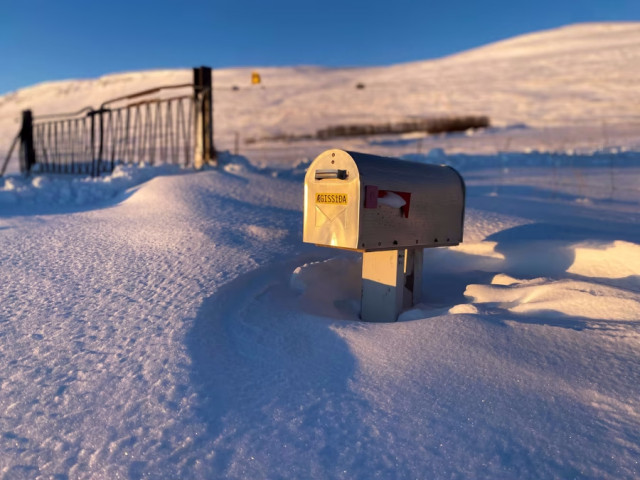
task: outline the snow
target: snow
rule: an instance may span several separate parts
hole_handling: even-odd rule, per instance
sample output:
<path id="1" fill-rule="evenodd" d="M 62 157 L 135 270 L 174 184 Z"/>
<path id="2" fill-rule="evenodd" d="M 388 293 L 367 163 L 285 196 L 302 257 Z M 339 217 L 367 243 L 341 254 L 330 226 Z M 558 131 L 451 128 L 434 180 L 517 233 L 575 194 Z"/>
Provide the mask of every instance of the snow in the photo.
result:
<path id="1" fill-rule="evenodd" d="M 393 208 L 400 208 L 404 206 L 407 202 L 400 196 L 393 192 L 386 192 L 385 195 L 378 199 L 378 203 L 389 206 Z"/>
<path id="2" fill-rule="evenodd" d="M 157 176 L 183 173 L 189 171 L 173 165 L 165 165 L 154 167 L 138 168 L 141 166 L 118 165 L 110 175 L 97 178 L 60 176 L 50 175 L 35 175 L 31 177 L 18 176 L 14 175 L 0 178 L 0 209 L 8 207 L 11 215 L 19 212 L 32 213 L 57 213 L 73 208 L 81 209 L 87 206 L 110 201 L 120 196 L 126 195 L 130 189 Z"/>
<path id="3" fill-rule="evenodd" d="M 327 119 L 317 113 L 326 102 L 343 102 L 334 122 L 359 117 L 378 120 L 390 114 L 386 102 L 397 102 L 399 113 L 410 115 L 428 102 L 414 89 L 456 77 L 450 93 L 460 96 L 482 75 L 502 75 L 478 61 L 483 58 L 514 62 L 508 77 L 478 93 L 478 100 L 528 126 L 430 138 L 414 135 L 346 140 L 354 149 L 455 166 L 467 182 L 465 241 L 457 247 L 425 250 L 422 303 L 404 312 L 397 323 L 369 324 L 359 321 L 360 254 L 302 244 L 302 193 L 305 168 L 327 143 L 262 144 L 240 155 L 222 154 L 220 168 L 198 172 L 173 166 L 127 166 L 99 179 L 41 174 L 28 178 L 13 174 L 0 179 L 0 468 L 1 478 L 350 478 L 637 478 L 640 473 L 640 162 L 637 132 L 622 124 L 631 108 L 627 82 L 637 70 L 637 62 L 622 70 L 616 59 L 638 55 L 639 24 L 594 24 L 531 35 L 437 61 L 363 70 L 327 70 L 308 67 L 260 70 L 267 88 L 249 92 L 234 114 L 222 93 L 216 113 L 222 133 L 285 130 L 312 131 Z M 15 132 L 9 118 L 28 102 L 32 108 L 74 110 L 72 91 L 83 91 L 94 105 L 132 85 L 148 88 L 188 74 L 183 71 L 122 74 L 91 81 L 44 83 L 0 98 L 0 141 L 9 144 Z M 502 85 L 525 86 L 533 57 L 558 73 L 577 79 L 597 63 L 599 74 L 590 76 L 589 92 L 567 93 L 550 82 L 531 89 L 541 109 L 514 102 Z M 582 121 L 595 94 L 606 96 L 608 146 L 602 150 L 602 117 L 585 126 Z M 218 84 L 239 82 L 247 71 L 216 71 Z M 362 111 L 359 95 L 370 91 L 376 78 L 379 100 Z M 339 89 L 364 76 L 372 80 L 363 91 Z M 557 127 L 536 127 L 561 110 L 576 116 L 558 116 Z"/>
<path id="4" fill-rule="evenodd" d="M 425 138 L 422 143 L 423 152 L 440 147 L 448 153 L 494 154 L 506 150 L 591 151 L 610 146 L 625 146 L 640 150 L 637 132 L 639 128 L 637 79 L 640 74 L 640 22 L 628 23 L 583 24 L 522 36 L 442 59 L 381 67 L 359 68 L 284 67 L 214 69 L 214 125 L 217 148 L 233 150 L 237 133 L 241 147 L 257 163 L 283 161 L 300 147 L 293 144 L 270 155 L 271 145 L 245 145 L 245 139 L 281 134 L 309 134 L 332 125 L 378 123 L 404 120 L 408 118 L 456 115 L 487 115 L 497 129 L 462 141 L 436 137 Z M 20 111 L 30 107 L 35 115 L 75 111 L 88 106 L 98 108 L 104 101 L 147 88 L 191 82 L 193 73 L 187 69 L 118 73 L 96 79 L 49 82 L 22 89 L 0 97 L 0 160 L 20 128 Z M 251 85 L 251 73 L 255 69 L 261 74 L 262 85 Z M 353 150 L 366 147 L 382 152 L 389 149 L 355 142 Z M 415 141 L 411 141 L 411 152 L 416 153 Z M 355 89 L 358 83 L 364 83 L 365 89 Z M 325 143 L 319 150 L 335 147 Z M 302 156 L 310 156 L 308 148 Z"/>

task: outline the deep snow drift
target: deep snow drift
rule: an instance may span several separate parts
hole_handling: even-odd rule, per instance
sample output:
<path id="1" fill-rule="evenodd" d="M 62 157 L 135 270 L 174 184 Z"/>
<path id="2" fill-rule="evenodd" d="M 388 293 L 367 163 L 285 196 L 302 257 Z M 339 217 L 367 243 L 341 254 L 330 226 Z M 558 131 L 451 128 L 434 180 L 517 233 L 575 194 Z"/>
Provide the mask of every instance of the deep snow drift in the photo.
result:
<path id="1" fill-rule="evenodd" d="M 0 269 L 4 280 L 0 295 L 1 355 L 4 365 L 0 387 L 2 472 L 7 478 L 278 478 L 633 478 L 639 474 L 640 448 L 640 229 L 638 192 L 623 200 L 590 199 L 525 183 L 531 168 L 549 171 L 539 155 L 520 156 L 520 181 L 509 185 L 488 184 L 487 177 L 500 178 L 491 156 L 464 169 L 465 158 L 450 157 L 466 178 L 469 194 L 464 245 L 425 252 L 424 302 L 404 314 L 397 324 L 365 324 L 358 321 L 359 255 L 301 244 L 302 170 L 256 169 L 241 158 L 227 158 L 224 168 L 197 173 L 169 172 L 162 168 L 142 168 L 136 176 L 162 175 L 138 186 L 130 173 L 130 183 L 112 187 L 108 196 L 78 204 L 60 191 L 81 192 L 71 179 L 34 180 L 18 203 L 0 203 Z M 640 156 L 628 154 L 625 176 L 640 179 Z M 597 157 L 580 157 L 581 162 L 597 164 Z"/>
<path id="2" fill-rule="evenodd" d="M 312 142 L 290 149 L 256 152 L 254 157 L 223 155 L 220 168 L 199 172 L 173 167 L 131 166 L 99 179 L 46 176 L 0 178 L 0 476 L 7 479 L 144 478 L 592 478 L 633 479 L 640 475 L 640 156 L 629 142 L 603 152 L 581 153 L 581 125 L 567 123 L 564 153 L 541 153 L 546 144 L 536 128 L 509 130 L 536 151 L 480 155 L 452 154 L 470 149 L 485 153 L 501 143 L 492 131 L 440 138 L 452 147 L 418 155 L 418 144 L 427 151 L 430 140 L 409 136 L 352 140 L 362 151 L 385 151 L 414 161 L 452 164 L 468 184 L 464 243 L 458 247 L 425 251 L 423 302 L 404 313 L 396 324 L 367 324 L 359 321 L 360 255 L 302 244 L 302 185 L 306 163 L 296 164 L 323 145 Z M 586 26 L 622 43 L 621 51 L 638 39 L 635 24 L 618 26 Z M 292 94 L 300 78 L 278 69 Z M 471 61 L 478 51 L 440 62 Z M 393 67 L 409 71 L 421 72 L 421 64 Z M 579 112 L 585 100 L 579 96 L 570 107 Z M 53 99 L 42 85 L 43 105 Z M 312 82 L 316 71 L 299 70 Z M 553 51 L 539 55 L 553 64 Z"/>

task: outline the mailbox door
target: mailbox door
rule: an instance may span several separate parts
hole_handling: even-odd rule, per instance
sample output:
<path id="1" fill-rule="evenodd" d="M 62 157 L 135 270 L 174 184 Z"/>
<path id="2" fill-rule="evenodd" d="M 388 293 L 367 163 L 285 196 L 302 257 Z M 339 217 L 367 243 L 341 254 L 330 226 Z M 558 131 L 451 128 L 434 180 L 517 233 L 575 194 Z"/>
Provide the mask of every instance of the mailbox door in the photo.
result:
<path id="1" fill-rule="evenodd" d="M 350 152 L 359 169 L 362 195 L 364 199 L 363 208 L 360 214 L 359 249 L 370 251 L 390 249 L 445 246 L 456 245 L 462 241 L 462 217 L 464 213 L 464 185 L 460 176 L 452 168 L 440 165 L 430 165 Z"/>
<path id="2" fill-rule="evenodd" d="M 344 248 L 357 248 L 359 227 L 360 199 L 360 186 L 358 170 L 355 163 L 349 154 L 341 150 L 329 150 L 320 155 L 310 166 L 305 177 L 304 210 L 304 222 L 303 241 L 320 245 Z"/>

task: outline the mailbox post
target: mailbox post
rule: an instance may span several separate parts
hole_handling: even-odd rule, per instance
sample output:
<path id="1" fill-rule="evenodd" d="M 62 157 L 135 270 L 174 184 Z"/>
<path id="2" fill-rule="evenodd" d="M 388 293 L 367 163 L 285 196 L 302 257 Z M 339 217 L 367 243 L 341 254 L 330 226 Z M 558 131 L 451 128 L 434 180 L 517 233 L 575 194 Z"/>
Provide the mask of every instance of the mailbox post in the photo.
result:
<path id="1" fill-rule="evenodd" d="M 465 199 L 465 184 L 458 172 L 449 166 L 423 164 L 334 149 L 320 154 L 311 164 L 305 177 L 303 241 L 323 246 L 358 251 L 363 253 L 361 318 L 365 321 L 378 322 L 396 321 L 400 312 L 420 301 L 424 248 L 457 245 L 462 241 Z"/>

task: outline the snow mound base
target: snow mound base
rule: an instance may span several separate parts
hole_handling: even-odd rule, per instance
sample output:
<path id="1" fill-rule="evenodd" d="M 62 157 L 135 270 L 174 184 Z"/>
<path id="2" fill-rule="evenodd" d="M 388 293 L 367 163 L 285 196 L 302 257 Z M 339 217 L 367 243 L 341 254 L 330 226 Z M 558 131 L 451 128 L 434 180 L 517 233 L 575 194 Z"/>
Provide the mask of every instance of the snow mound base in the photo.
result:
<path id="1" fill-rule="evenodd" d="M 178 166 L 166 165 L 154 167 L 146 165 L 118 165 L 111 174 L 95 178 L 84 176 L 58 175 L 51 174 L 28 177 L 20 175 L 12 175 L 0 179 L 0 208 L 37 206 L 65 210 L 65 207 L 79 207 L 100 204 L 118 198 L 128 190 L 157 176 L 181 173 L 184 169 Z"/>

